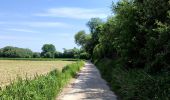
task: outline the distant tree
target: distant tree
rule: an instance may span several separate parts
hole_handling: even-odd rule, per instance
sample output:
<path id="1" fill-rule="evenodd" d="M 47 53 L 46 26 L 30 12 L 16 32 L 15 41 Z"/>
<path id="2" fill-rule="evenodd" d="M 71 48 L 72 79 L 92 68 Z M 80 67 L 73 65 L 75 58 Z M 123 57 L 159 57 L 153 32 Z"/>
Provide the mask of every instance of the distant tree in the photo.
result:
<path id="1" fill-rule="evenodd" d="M 31 58 L 33 56 L 33 52 L 29 49 L 19 48 L 17 47 L 7 46 L 1 49 L 1 56 L 11 58 Z"/>
<path id="2" fill-rule="evenodd" d="M 55 46 L 52 44 L 44 44 L 42 48 L 41 56 L 46 58 L 50 57 L 48 58 L 54 58 L 54 57 L 56 50 Z"/>
<path id="3" fill-rule="evenodd" d="M 72 49 L 65 49 L 64 47 L 63 57 L 66 58 L 73 58 L 74 56 L 74 51 L 73 53 Z"/>
<path id="4" fill-rule="evenodd" d="M 63 54 L 60 52 L 56 51 L 54 57 L 57 58 L 63 58 Z"/>
<path id="5" fill-rule="evenodd" d="M 54 58 L 54 54 L 51 53 L 51 52 L 47 52 L 44 54 L 44 58 Z"/>
<path id="6" fill-rule="evenodd" d="M 39 52 L 34 52 L 33 54 L 33 58 L 40 58 L 41 56 Z"/>
<path id="7" fill-rule="evenodd" d="M 4 50 L 0 49 L 0 57 L 3 57 L 3 51 Z"/>

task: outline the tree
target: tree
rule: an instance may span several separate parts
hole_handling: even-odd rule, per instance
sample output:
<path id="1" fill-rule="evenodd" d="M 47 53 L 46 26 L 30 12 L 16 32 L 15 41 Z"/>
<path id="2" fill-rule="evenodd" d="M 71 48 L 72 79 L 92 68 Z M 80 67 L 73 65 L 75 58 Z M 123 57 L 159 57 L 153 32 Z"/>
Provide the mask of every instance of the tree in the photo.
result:
<path id="1" fill-rule="evenodd" d="M 63 58 L 63 54 L 60 52 L 56 51 L 55 54 L 55 58 Z"/>
<path id="2" fill-rule="evenodd" d="M 0 49 L 0 57 L 3 57 L 3 51 L 4 50 Z"/>
<path id="3" fill-rule="evenodd" d="M 103 23 L 101 19 L 99 18 L 91 18 L 90 21 L 87 22 L 87 26 L 88 26 L 91 33 L 92 34 L 96 32 L 96 28 Z"/>
<path id="4" fill-rule="evenodd" d="M 90 31 L 91 37 L 90 41 L 89 39 L 90 43 L 88 43 L 87 47 L 89 48 L 88 51 L 91 55 L 92 57 L 93 55 L 93 51 L 95 47 L 99 42 L 99 34 L 100 34 L 103 23 L 101 19 L 97 18 L 91 18 L 90 21 L 87 22 L 87 25 Z"/>
<path id="5" fill-rule="evenodd" d="M 86 35 L 85 31 L 81 30 L 83 31 L 79 31 L 75 36 L 75 41 L 77 45 L 85 46 L 84 45 L 86 44 L 87 40 L 86 38 L 87 34 Z"/>
<path id="6" fill-rule="evenodd" d="M 84 49 L 88 52 L 86 53 L 92 54 L 93 47 L 92 44 L 91 40 L 92 42 L 91 34 L 86 34 L 85 31 L 79 31 L 75 36 L 75 40 L 76 44 L 77 44 L 83 48 L 81 49 Z"/>
<path id="7" fill-rule="evenodd" d="M 19 48 L 17 47 L 7 46 L 1 49 L 1 57 L 15 58 L 31 58 L 33 56 L 33 52 L 29 49 Z"/>
<path id="8" fill-rule="evenodd" d="M 33 58 L 40 58 L 41 56 L 39 52 L 34 52 L 33 54 Z"/>
<path id="9" fill-rule="evenodd" d="M 54 53 L 55 55 L 56 50 L 55 46 L 52 44 L 44 44 L 42 48 L 42 54 L 41 52 L 42 57 L 49 58 L 47 57 L 51 58 L 54 58 Z"/>

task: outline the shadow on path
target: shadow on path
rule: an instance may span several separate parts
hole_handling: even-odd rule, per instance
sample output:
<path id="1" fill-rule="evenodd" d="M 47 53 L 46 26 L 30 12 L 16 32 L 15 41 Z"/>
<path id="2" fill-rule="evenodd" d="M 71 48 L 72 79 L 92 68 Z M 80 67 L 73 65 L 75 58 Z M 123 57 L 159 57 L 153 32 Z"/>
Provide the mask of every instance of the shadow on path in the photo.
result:
<path id="1" fill-rule="evenodd" d="M 63 91 L 57 100 L 117 100 L 116 97 L 116 95 L 111 91 L 110 90 L 105 81 L 105 80 L 102 79 L 98 70 L 92 63 L 88 62 L 87 62 L 84 67 L 79 74 L 77 79 L 71 83 L 71 85 L 66 88 L 65 91 Z"/>

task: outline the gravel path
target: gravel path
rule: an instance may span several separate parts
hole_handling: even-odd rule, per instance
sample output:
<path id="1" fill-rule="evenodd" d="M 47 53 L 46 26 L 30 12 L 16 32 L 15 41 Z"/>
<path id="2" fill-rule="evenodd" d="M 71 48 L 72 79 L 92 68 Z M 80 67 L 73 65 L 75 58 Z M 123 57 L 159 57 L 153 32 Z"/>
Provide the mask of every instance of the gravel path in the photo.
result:
<path id="1" fill-rule="evenodd" d="M 106 83 L 101 77 L 99 72 L 95 66 L 89 62 L 87 62 L 82 70 L 78 75 L 78 78 L 71 81 L 70 85 L 69 85 L 63 90 L 61 94 L 56 100 L 117 100 L 116 97 L 116 95 L 112 92 L 111 92 L 109 88 L 106 84 Z"/>

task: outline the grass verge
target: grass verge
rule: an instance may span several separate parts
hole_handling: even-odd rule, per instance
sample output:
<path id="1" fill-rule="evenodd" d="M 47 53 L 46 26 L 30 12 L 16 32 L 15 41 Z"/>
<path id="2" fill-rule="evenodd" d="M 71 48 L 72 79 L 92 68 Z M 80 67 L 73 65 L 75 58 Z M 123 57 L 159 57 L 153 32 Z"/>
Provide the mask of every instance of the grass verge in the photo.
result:
<path id="1" fill-rule="evenodd" d="M 107 59 L 102 59 L 104 60 L 97 61 L 96 64 L 101 73 L 103 77 L 109 84 L 112 90 L 119 96 L 121 100 L 169 100 L 170 96 L 170 77 L 169 79 L 170 74 L 169 72 L 152 75 L 148 73 L 143 69 L 130 69 L 128 70 L 123 68 L 120 63 L 119 61 L 115 61 Z"/>
<path id="2" fill-rule="evenodd" d="M 78 62 L 65 66 L 62 71 L 60 71 L 56 70 L 52 71 L 46 75 L 36 76 L 35 77 L 33 80 L 31 80 L 28 78 L 24 80 L 23 80 L 20 78 L 18 78 L 18 81 L 9 85 L 4 88 L 6 89 L 0 90 L 0 100 L 55 100 L 56 94 L 57 96 L 62 89 L 69 81 L 70 79 L 76 75 L 76 74 L 84 64 L 84 62 L 82 61 L 78 61 Z"/>

